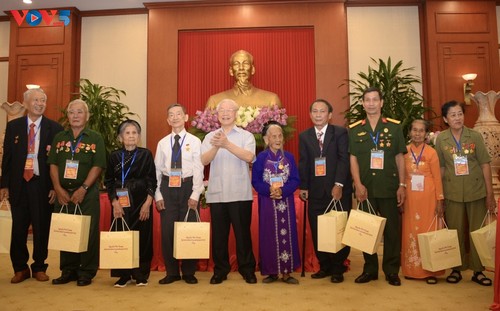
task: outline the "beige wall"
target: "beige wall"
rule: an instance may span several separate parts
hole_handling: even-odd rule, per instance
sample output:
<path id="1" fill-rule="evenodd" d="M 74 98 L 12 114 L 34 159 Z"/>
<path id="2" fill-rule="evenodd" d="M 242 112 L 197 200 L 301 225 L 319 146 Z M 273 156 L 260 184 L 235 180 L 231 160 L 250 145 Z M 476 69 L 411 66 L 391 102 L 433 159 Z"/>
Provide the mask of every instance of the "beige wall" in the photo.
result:
<path id="1" fill-rule="evenodd" d="M 357 72 L 367 72 L 368 66 L 376 66 L 370 58 L 386 60 L 390 56 L 394 65 L 398 60 L 403 60 L 403 67 L 415 67 L 414 74 L 422 78 L 418 8 L 411 6 L 406 6 L 402 7 L 347 7 L 348 35 L 349 61 L 349 77 L 352 79 L 357 79 Z M 421 86 L 416 89 L 421 93 Z"/>
<path id="2" fill-rule="evenodd" d="M 9 49 L 10 27 L 10 22 L 0 22 L 0 57 L 9 57 Z M 7 100 L 8 74 L 8 62 L 0 62 L 0 105 Z M 0 133 L 4 133 L 6 125 L 6 114 L 4 110 L 0 108 Z"/>
<path id="3" fill-rule="evenodd" d="M 147 14 L 128 15 L 97 17 L 86 17 L 82 19 L 82 40 L 80 77 L 88 79 L 97 84 L 114 87 L 125 91 L 128 95 L 122 98 L 122 102 L 130 107 L 130 111 L 139 114 L 138 120 L 142 128 L 142 143 L 144 147 L 146 140 L 146 108 L 147 66 Z"/>

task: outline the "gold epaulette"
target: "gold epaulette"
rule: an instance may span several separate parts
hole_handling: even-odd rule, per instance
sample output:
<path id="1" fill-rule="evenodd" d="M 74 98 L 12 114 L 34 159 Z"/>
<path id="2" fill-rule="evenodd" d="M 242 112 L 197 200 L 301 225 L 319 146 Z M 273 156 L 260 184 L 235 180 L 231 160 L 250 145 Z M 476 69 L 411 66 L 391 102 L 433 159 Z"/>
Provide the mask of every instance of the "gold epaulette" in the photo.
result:
<path id="1" fill-rule="evenodd" d="M 390 118 L 387 118 L 385 119 L 391 122 L 396 124 L 400 124 L 401 122 L 401 121 Z"/>
<path id="2" fill-rule="evenodd" d="M 352 128 L 362 123 L 363 121 L 364 120 L 359 120 L 355 122 L 350 124 L 349 127 L 350 128 Z"/>

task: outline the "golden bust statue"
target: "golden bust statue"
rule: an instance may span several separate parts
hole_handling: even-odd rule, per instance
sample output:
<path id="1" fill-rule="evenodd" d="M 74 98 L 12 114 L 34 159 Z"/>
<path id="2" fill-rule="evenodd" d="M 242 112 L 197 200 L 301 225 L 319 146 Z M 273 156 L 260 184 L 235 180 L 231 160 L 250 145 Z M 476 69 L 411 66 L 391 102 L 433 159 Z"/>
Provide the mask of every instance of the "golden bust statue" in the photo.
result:
<path id="1" fill-rule="evenodd" d="M 236 80 L 233 88 L 213 95 L 208 99 L 206 106 L 208 108 L 215 109 L 219 102 L 224 99 L 231 99 L 238 103 L 241 106 L 245 107 L 249 106 L 256 107 L 271 107 L 275 105 L 281 106 L 281 102 L 277 94 L 260 89 L 252 85 L 251 78 L 255 73 L 255 68 L 253 64 L 253 57 L 248 51 L 240 50 L 232 54 L 230 58 L 229 74 Z"/>

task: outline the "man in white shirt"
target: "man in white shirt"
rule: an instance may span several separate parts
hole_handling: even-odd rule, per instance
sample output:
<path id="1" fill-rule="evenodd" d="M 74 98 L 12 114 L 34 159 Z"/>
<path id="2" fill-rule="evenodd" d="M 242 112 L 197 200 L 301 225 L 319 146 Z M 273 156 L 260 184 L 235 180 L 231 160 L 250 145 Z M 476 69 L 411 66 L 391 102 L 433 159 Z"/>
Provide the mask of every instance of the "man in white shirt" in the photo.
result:
<path id="1" fill-rule="evenodd" d="M 162 252 L 166 268 L 166 277 L 160 280 L 159 284 L 169 284 L 181 279 L 178 260 L 173 257 L 174 222 L 183 221 L 189 209 L 197 210 L 200 196 L 204 190 L 203 179 L 203 172 L 204 168 L 201 162 L 201 140 L 185 131 L 185 123 L 188 119 L 185 107 L 177 103 L 169 106 L 167 110 L 168 116 L 167 122 L 172 128 L 172 133 L 160 140 L 157 146 L 155 161 L 157 180 L 159 186 L 156 191 L 155 197 L 157 210 L 161 213 Z M 194 284 L 198 282 L 194 275 L 197 267 L 197 259 L 182 260 L 181 264 L 182 278 L 187 284 Z M 195 212 L 191 212 L 187 221 L 196 221 Z"/>
<path id="2" fill-rule="evenodd" d="M 249 164 L 255 160 L 255 150 L 256 144 L 253 134 L 235 125 L 236 115 L 239 105 L 231 99 L 223 99 L 216 108 L 221 128 L 208 134 L 202 142 L 202 163 L 206 165 L 210 164 L 210 171 L 208 189 L 206 196 L 207 201 L 210 205 L 212 236 L 212 254 L 215 266 L 213 276 L 210 281 L 211 284 L 219 284 L 226 280 L 230 269 L 228 246 L 230 228 L 231 224 L 235 233 L 236 245 L 236 251 L 239 271 L 247 283 L 252 284 L 256 283 L 255 269 L 256 263 L 252 248 L 252 243 L 250 229 L 252 214 L 252 203 L 253 197 L 249 169 Z"/>

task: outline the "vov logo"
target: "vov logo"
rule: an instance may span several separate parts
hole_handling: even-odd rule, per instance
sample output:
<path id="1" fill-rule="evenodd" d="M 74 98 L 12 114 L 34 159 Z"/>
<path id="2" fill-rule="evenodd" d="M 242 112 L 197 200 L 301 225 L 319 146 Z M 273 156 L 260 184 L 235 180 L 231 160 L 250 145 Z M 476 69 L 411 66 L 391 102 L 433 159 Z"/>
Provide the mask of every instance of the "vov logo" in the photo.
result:
<path id="1" fill-rule="evenodd" d="M 10 10 L 11 13 L 19 26 L 23 23 L 24 19 L 31 26 L 38 26 L 43 20 L 47 26 L 65 26 L 69 25 L 70 21 L 70 10 L 21 10 L 22 14 L 16 10 Z M 58 15 L 58 21 L 53 19 Z"/>

